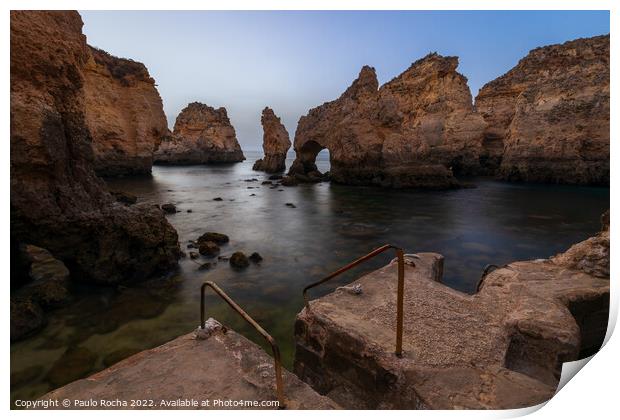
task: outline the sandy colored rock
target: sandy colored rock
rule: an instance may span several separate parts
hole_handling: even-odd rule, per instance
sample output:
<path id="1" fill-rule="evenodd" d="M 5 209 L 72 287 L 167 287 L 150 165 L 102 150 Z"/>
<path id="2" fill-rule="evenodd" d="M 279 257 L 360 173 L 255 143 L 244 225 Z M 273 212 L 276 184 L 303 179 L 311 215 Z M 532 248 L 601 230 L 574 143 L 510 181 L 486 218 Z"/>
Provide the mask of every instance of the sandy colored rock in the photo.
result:
<path id="1" fill-rule="evenodd" d="M 369 184 L 394 187 L 450 188 L 459 185 L 453 175 L 476 172 L 479 168 L 478 156 L 482 146 L 482 131 L 485 125 L 481 116 L 475 113 L 466 78 L 457 72 L 458 58 L 444 57 L 437 54 L 430 54 L 411 65 L 405 72 L 379 88 L 375 70 L 367 66 L 363 67 L 357 79 L 338 99 L 310 110 L 308 114 L 300 119 L 295 136 L 294 146 L 297 156 L 289 174 L 308 174 L 316 171 L 315 159 L 318 152 L 326 148 L 330 151 L 331 179 L 336 182 L 350 184 Z"/>
<path id="2" fill-rule="evenodd" d="M 155 154 L 155 162 L 162 164 L 195 164 L 229 162 L 239 162 L 245 159 L 237 140 L 235 131 L 229 120 L 226 109 L 222 107 L 217 109 L 198 102 L 193 102 L 181 111 L 176 120 L 172 136 L 163 140 Z"/>
<path id="3" fill-rule="evenodd" d="M 416 258 L 407 257 L 405 274 L 403 358 L 394 355 L 395 346 L 397 266 L 396 261 L 357 280 L 364 292 L 358 295 L 339 290 L 314 301 L 298 315 L 295 328 L 296 344 L 295 373 L 322 394 L 328 396 L 346 408 L 425 409 L 500 409 L 532 406 L 550 399 L 555 392 L 562 363 L 591 355 L 600 348 L 606 331 L 609 308 L 609 278 L 601 278 L 556 263 L 556 259 L 516 262 L 487 274 L 478 295 L 466 295 L 437 282 L 444 258 L 438 254 L 419 253 Z"/>
<path id="4" fill-rule="evenodd" d="M 170 402 L 181 400 L 211 401 L 210 407 L 195 407 L 205 409 L 227 409 L 231 407 L 213 406 L 214 400 L 255 401 L 259 403 L 266 401 L 276 401 L 273 359 L 258 346 L 233 331 L 216 330 L 202 340 L 196 340 L 193 333 L 181 336 L 159 347 L 141 352 L 103 371 L 84 379 L 73 382 L 40 398 L 44 399 L 97 400 L 152 400 L 157 406 L 135 407 L 102 407 L 107 408 L 143 409 L 188 408 L 194 407 L 161 406 L 162 400 Z M 319 395 L 290 372 L 283 370 L 284 391 L 288 409 L 328 409 L 339 408 L 332 401 Z M 277 407 L 252 407 L 256 409 L 273 409 Z"/>
<path id="5" fill-rule="evenodd" d="M 81 30 L 82 22 L 78 12 L 61 12 L 13 11 L 11 16 L 11 236 L 13 240 L 39 246 L 48 250 L 66 265 L 76 280 L 97 282 L 105 284 L 138 281 L 175 266 L 179 251 L 176 232 L 158 209 L 138 204 L 128 207 L 115 201 L 93 170 L 92 140 L 85 117 L 84 70 L 91 54 Z"/>
<path id="6" fill-rule="evenodd" d="M 288 132 L 284 126 L 271 108 L 267 107 L 262 112 L 261 122 L 263 129 L 263 145 L 264 157 L 255 162 L 253 169 L 270 173 L 275 173 L 284 171 L 286 166 L 285 163 L 287 153 L 291 145 Z"/>
<path id="7" fill-rule="evenodd" d="M 84 71 L 84 89 L 86 121 L 92 136 L 95 170 L 99 175 L 112 176 L 150 173 L 154 154 L 163 137 L 169 135 L 166 118 L 163 109 L 163 104 L 155 85 L 155 81 L 150 76 L 144 64 L 128 59 L 115 57 L 99 49 L 89 47 L 89 56 Z"/>
<path id="8" fill-rule="evenodd" d="M 610 41 L 607 35 L 581 39 L 534 49 L 506 74 L 482 87 L 476 99 L 476 107 L 488 124 L 484 136 L 484 144 L 490 158 L 499 168 L 499 175 L 506 180 L 609 185 L 610 133 Z"/>

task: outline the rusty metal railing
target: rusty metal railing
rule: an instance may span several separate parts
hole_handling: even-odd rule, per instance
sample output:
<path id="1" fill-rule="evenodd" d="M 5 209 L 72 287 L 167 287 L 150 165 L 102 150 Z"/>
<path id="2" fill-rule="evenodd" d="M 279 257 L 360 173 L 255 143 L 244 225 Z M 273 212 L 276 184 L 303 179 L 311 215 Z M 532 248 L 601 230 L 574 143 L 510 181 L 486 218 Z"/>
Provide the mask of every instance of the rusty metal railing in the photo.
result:
<path id="1" fill-rule="evenodd" d="M 205 328 L 206 324 L 205 313 L 205 293 L 206 287 L 209 287 L 246 321 L 253 327 L 266 339 L 271 346 L 273 352 L 275 373 L 277 400 L 278 398 L 280 408 L 285 408 L 285 403 L 283 385 L 282 373 L 281 356 L 279 348 L 275 339 L 269 334 L 237 304 L 216 284 L 210 281 L 205 281 L 201 287 L 201 328 Z"/>
<path id="2" fill-rule="evenodd" d="M 392 245 L 386 244 L 342 267 L 321 280 L 306 286 L 303 290 L 303 296 L 306 309 L 311 310 L 307 296 L 307 291 L 328 281 L 366 261 L 390 249 L 395 249 L 398 261 L 398 274 L 397 297 L 396 348 L 395 355 L 402 358 L 403 319 L 404 285 L 404 253 L 402 249 Z"/>

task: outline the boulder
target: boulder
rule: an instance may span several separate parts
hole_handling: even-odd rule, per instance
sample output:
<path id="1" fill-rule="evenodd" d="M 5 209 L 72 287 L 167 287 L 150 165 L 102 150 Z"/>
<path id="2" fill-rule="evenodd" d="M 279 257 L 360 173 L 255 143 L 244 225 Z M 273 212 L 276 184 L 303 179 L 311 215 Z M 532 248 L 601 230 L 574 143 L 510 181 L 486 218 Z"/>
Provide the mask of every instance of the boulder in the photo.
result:
<path id="1" fill-rule="evenodd" d="M 200 241 L 199 244 L 199 253 L 202 255 L 209 256 L 211 257 L 216 255 L 220 253 L 220 248 L 215 242 L 209 241 Z"/>
<path id="2" fill-rule="evenodd" d="M 173 214 L 177 212 L 176 206 L 175 205 L 171 203 L 169 203 L 161 205 L 161 209 L 166 213 L 169 214 Z"/>
<path id="3" fill-rule="evenodd" d="M 263 259 L 263 257 L 257 252 L 253 252 L 248 258 L 251 262 L 256 263 L 260 263 Z"/>
<path id="4" fill-rule="evenodd" d="M 219 245 L 221 245 L 225 244 L 229 242 L 229 238 L 227 235 L 219 233 L 213 232 L 206 232 L 198 238 L 196 242 L 201 243 L 199 242 L 209 241 L 214 242 Z"/>
<path id="5" fill-rule="evenodd" d="M 161 164 L 197 164 L 227 162 L 239 162 L 245 160 L 243 153 L 237 140 L 235 131 L 229 120 L 226 109 L 222 107 L 217 109 L 198 102 L 193 102 L 183 109 L 177 117 L 172 135 L 162 141 L 154 156 L 155 162 Z"/>
<path id="6" fill-rule="evenodd" d="M 242 252 L 238 251 L 234 253 L 230 256 L 229 263 L 233 268 L 241 269 L 245 268 L 249 266 L 249 261 L 248 257 Z"/>
<path id="7" fill-rule="evenodd" d="M 284 172 L 285 168 L 285 162 L 287 153 L 291 145 L 288 132 L 284 126 L 271 108 L 267 107 L 262 112 L 261 122 L 263 129 L 263 145 L 264 157 L 255 162 L 252 170 L 264 171 L 268 173 Z"/>

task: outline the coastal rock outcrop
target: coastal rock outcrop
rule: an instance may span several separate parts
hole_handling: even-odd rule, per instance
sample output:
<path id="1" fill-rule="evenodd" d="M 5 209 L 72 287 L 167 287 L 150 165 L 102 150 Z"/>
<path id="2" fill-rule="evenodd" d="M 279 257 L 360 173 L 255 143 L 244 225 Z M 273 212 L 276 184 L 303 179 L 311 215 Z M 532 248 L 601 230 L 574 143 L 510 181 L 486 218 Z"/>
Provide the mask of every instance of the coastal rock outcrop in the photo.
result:
<path id="1" fill-rule="evenodd" d="M 476 108 L 488 124 L 484 134 L 484 144 L 489 161 L 498 171 L 498 175 L 505 180 L 585 184 L 609 184 L 610 134 L 610 37 L 606 35 L 566 42 L 534 49 L 506 74 L 483 86 L 476 99 Z"/>
<path id="2" fill-rule="evenodd" d="M 262 111 L 261 122 L 263 129 L 263 145 L 264 157 L 256 161 L 253 167 L 254 170 L 264 171 L 268 173 L 275 173 L 285 171 L 285 162 L 287 153 L 291 145 L 288 132 L 285 127 L 281 122 L 280 118 L 275 115 L 274 111 L 271 108 L 267 107 Z"/>
<path id="3" fill-rule="evenodd" d="M 457 72 L 458 58 L 445 57 L 432 53 L 412 64 L 405 72 L 379 88 L 375 70 L 367 66 L 363 67 L 357 79 L 338 99 L 310 110 L 308 114 L 300 119 L 295 136 L 296 159 L 288 173 L 306 175 L 317 171 L 315 159 L 318 152 L 326 147 L 330 151 L 331 179 L 339 183 L 354 184 L 370 184 L 393 187 L 449 188 L 459 185 L 454 175 L 472 173 L 479 169 L 479 155 L 482 149 L 482 134 L 485 124 L 481 116 L 475 113 L 466 78 Z"/>
<path id="4" fill-rule="evenodd" d="M 91 134 L 94 154 L 94 167 L 97 174 L 104 176 L 113 176 L 150 173 L 153 161 L 153 155 L 163 138 L 169 134 L 162 102 L 154 82 L 144 64 L 128 59 L 118 58 L 96 48 L 89 47 L 89 55 L 84 68 L 84 99 L 86 122 Z"/>
<path id="5" fill-rule="evenodd" d="M 176 119 L 173 134 L 162 142 L 155 154 L 155 162 L 161 164 L 195 164 L 229 162 L 239 162 L 246 159 L 237 140 L 235 131 L 228 117 L 226 109 L 222 107 L 217 109 L 198 102 L 193 102 L 183 109 Z"/>
<path id="6" fill-rule="evenodd" d="M 11 187 L 10 211 L 11 217 L 11 242 L 32 244 L 46 249 L 65 264 L 74 280 L 107 284 L 138 281 L 175 266 L 180 252 L 177 234 L 159 209 L 149 205 L 136 204 L 129 207 L 116 201 L 93 170 L 92 138 L 86 119 L 84 72 L 91 54 L 81 31 L 83 23 L 78 13 L 73 11 L 12 11 L 10 16 L 11 34 L 11 99 L 10 103 Z"/>

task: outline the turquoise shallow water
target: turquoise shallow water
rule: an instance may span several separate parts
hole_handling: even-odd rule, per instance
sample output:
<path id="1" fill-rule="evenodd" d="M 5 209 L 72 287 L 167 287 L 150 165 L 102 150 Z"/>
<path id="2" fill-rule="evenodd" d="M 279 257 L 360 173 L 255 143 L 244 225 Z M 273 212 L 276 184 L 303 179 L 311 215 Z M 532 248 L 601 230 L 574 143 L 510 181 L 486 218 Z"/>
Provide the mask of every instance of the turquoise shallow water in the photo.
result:
<path id="1" fill-rule="evenodd" d="M 34 398 L 51 389 L 49 371 L 56 363 L 55 374 L 61 381 L 77 375 L 84 376 L 105 367 L 106 357 L 120 351 L 129 352 L 153 347 L 194 329 L 199 324 L 199 286 L 206 279 L 214 280 L 239 303 L 279 341 L 286 366 L 291 366 L 293 357 L 293 324 L 295 315 L 303 305 L 301 291 L 303 287 L 356 258 L 385 243 L 397 244 L 409 252 L 434 251 L 445 255 L 444 284 L 471 293 L 486 264 L 503 264 L 516 260 L 546 257 L 562 251 L 573 243 L 585 239 L 599 229 L 599 216 L 609 205 L 609 188 L 513 184 L 486 179 L 473 179 L 478 188 L 452 191 L 432 192 L 385 190 L 372 187 L 349 187 L 327 183 L 275 189 L 259 183 L 268 177 L 251 169 L 259 154 L 247 151 L 245 163 L 225 165 L 172 167 L 154 167 L 152 177 L 111 180 L 111 188 L 137 194 L 140 200 L 156 203 L 175 203 L 180 212 L 168 217 L 179 233 L 182 248 L 206 231 L 222 232 L 230 236 L 230 243 L 222 247 L 222 256 L 238 250 L 261 253 L 265 261 L 240 272 L 234 271 L 222 260 L 210 271 L 199 271 L 197 263 L 188 258 L 180 261 L 179 270 L 164 279 L 133 288 L 87 289 L 76 290 L 76 303 L 50 314 L 48 326 L 38 335 L 11 346 L 12 398 Z M 208 313 L 261 344 L 261 339 L 221 302 L 211 295 L 207 301 Z M 385 263 L 392 257 L 385 255 L 315 291 L 317 297 Z M 68 348 L 87 349 L 70 359 L 59 360 Z M 322 171 L 330 165 L 325 155 L 320 154 L 317 164 Z M 294 203 L 296 208 L 288 208 L 285 203 Z M 244 182 L 255 177 L 260 182 Z M 200 262 L 213 261 L 202 257 Z"/>

